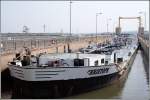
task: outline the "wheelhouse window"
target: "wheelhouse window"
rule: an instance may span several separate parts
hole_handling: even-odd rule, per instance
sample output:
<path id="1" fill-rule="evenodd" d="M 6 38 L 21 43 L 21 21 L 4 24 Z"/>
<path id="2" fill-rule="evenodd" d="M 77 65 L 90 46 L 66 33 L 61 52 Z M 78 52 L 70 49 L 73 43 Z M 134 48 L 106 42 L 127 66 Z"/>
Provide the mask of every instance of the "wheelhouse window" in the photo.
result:
<path id="1" fill-rule="evenodd" d="M 97 59 L 94 63 L 95 66 L 98 66 L 98 61 Z"/>
<path id="2" fill-rule="evenodd" d="M 84 59 L 74 59 L 74 66 L 84 66 Z"/>
<path id="3" fill-rule="evenodd" d="M 101 64 L 104 64 L 104 59 L 101 59 Z"/>
<path id="4" fill-rule="evenodd" d="M 119 63 L 123 62 L 123 58 L 117 58 L 117 63 Z"/>
<path id="5" fill-rule="evenodd" d="M 108 65 L 108 61 L 105 61 L 105 65 Z"/>

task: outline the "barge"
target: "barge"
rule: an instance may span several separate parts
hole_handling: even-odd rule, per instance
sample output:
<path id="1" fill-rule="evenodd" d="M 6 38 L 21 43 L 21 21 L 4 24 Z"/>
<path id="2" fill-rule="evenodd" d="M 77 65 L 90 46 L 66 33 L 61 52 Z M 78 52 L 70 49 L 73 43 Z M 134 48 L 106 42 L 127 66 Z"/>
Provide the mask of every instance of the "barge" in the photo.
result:
<path id="1" fill-rule="evenodd" d="M 131 66 L 135 56 L 136 52 L 138 46 L 137 37 L 132 35 L 123 35 L 119 34 L 121 35 L 114 36 L 112 41 L 108 43 L 102 44 L 91 45 L 86 48 L 79 50 L 79 52 L 69 53 L 44 53 L 37 55 L 31 55 L 30 49 L 25 48 L 25 53 L 21 55 L 20 53 L 16 54 L 16 58 L 14 58 L 12 62 L 8 62 L 10 73 L 13 78 L 13 93 L 12 98 L 61 98 L 72 95 L 99 88 L 106 86 L 116 81 L 121 79 L 129 70 Z"/>

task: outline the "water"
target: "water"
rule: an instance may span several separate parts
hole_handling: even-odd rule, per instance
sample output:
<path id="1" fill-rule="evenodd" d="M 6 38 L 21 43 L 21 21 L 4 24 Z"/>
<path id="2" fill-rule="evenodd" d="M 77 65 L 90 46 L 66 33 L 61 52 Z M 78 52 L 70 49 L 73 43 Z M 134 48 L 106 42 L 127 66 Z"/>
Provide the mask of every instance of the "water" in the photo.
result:
<path id="1" fill-rule="evenodd" d="M 69 97 L 67 98 L 78 99 L 110 99 L 114 99 L 131 100 L 149 100 L 149 94 L 150 90 L 149 89 L 149 85 L 147 75 L 144 66 L 143 59 L 144 61 L 141 51 L 138 51 L 137 55 L 136 56 L 131 69 L 128 75 L 125 80 L 123 80 L 117 83 L 107 87 L 93 91 L 81 94 Z M 148 68 L 148 63 L 147 66 Z"/>
<path id="2" fill-rule="evenodd" d="M 68 97 L 66 98 L 75 99 L 114 99 L 131 100 L 149 100 L 149 92 L 150 92 L 148 84 L 148 75 L 145 67 L 143 66 L 147 66 L 148 68 L 148 63 L 145 63 L 146 61 L 142 55 L 141 51 L 138 51 L 137 55 L 136 56 L 130 71 L 126 79 L 120 81 L 115 84 L 113 84 L 109 86 L 99 89 L 91 91 L 91 92 L 84 93 L 77 95 Z M 2 93 L 2 98 L 11 98 L 11 91 L 7 91 L 4 93 Z"/>

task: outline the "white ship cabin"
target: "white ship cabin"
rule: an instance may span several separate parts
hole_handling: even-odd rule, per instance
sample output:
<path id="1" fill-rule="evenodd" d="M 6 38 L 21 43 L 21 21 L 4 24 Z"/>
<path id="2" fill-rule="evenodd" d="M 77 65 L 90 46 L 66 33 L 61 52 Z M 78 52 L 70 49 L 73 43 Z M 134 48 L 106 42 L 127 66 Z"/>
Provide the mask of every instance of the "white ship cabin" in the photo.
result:
<path id="1" fill-rule="evenodd" d="M 23 60 L 19 61 L 18 60 L 14 62 L 11 62 L 11 64 L 24 67 L 84 67 L 93 66 L 97 67 L 95 66 L 107 65 L 112 63 L 115 61 L 112 58 L 113 55 L 97 54 L 84 54 L 80 53 L 82 54 L 76 53 L 57 53 L 53 54 L 44 54 L 39 57 L 33 56 L 30 58 L 30 62 L 28 64 L 26 59 L 26 61 Z"/>
<path id="2" fill-rule="evenodd" d="M 119 49 L 117 52 L 117 50 L 113 52 L 113 53 L 109 55 L 103 54 L 86 54 L 80 53 L 82 54 L 78 53 L 62 53 L 42 54 L 42 55 L 38 57 L 34 56 L 31 56 L 30 61 L 28 64 L 26 59 L 26 61 L 22 60 L 20 61 L 16 61 L 15 60 L 16 64 L 11 63 L 14 65 L 26 67 L 35 67 L 33 68 L 38 67 L 83 67 L 94 66 L 94 67 L 103 65 L 107 65 L 115 63 L 120 63 L 126 60 L 128 60 L 130 55 L 128 54 L 131 53 L 129 50 L 122 49 L 124 50 L 120 52 Z"/>
<path id="3" fill-rule="evenodd" d="M 49 54 L 43 55 L 39 57 L 39 66 L 56 67 L 73 67 L 86 66 L 84 67 L 91 66 L 98 66 L 108 64 L 112 63 L 111 62 L 111 56 L 106 55 L 92 54 L 84 54 L 74 53 L 68 54 L 70 53 L 65 53 L 63 54 Z M 109 58 L 109 60 L 105 59 L 108 58 Z"/>

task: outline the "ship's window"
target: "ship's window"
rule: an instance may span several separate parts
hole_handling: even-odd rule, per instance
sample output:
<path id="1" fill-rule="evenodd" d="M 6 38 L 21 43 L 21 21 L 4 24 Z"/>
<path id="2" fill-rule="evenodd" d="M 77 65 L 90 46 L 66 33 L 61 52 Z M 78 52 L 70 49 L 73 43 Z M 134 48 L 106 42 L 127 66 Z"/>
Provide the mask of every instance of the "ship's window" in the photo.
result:
<path id="1" fill-rule="evenodd" d="M 119 63 L 123 62 L 123 58 L 117 58 L 117 63 Z"/>
<path id="2" fill-rule="evenodd" d="M 97 60 L 94 62 L 95 66 L 98 66 L 98 60 Z"/>
<path id="3" fill-rule="evenodd" d="M 84 66 L 84 59 L 74 59 L 74 66 Z"/>
<path id="4" fill-rule="evenodd" d="M 104 59 L 101 59 L 101 63 L 103 64 L 104 63 Z"/>
<path id="5" fill-rule="evenodd" d="M 108 65 L 108 61 L 105 61 L 105 65 Z"/>

